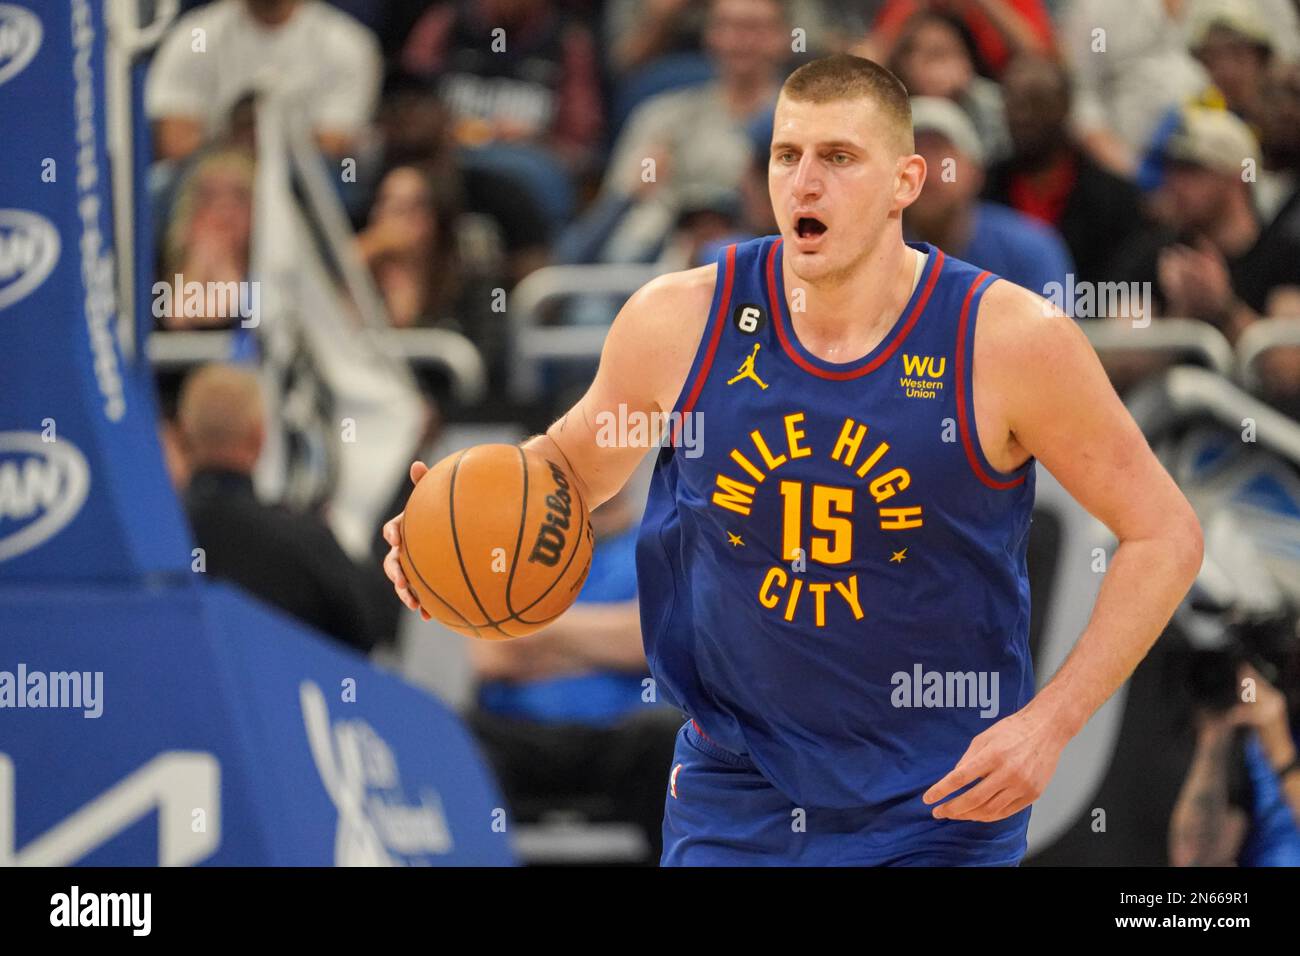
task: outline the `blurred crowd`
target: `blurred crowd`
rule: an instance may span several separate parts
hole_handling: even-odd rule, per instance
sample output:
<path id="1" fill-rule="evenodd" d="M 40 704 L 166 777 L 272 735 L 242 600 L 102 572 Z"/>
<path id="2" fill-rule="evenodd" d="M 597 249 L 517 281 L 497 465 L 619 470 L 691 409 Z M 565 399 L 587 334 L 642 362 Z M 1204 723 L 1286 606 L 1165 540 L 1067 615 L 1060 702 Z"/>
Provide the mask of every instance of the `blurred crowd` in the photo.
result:
<path id="1" fill-rule="evenodd" d="M 466 335 L 485 357 L 497 402 L 508 357 L 508 326 L 495 302 L 540 267 L 576 263 L 649 264 L 668 270 L 708 263 L 728 243 L 776 231 L 766 185 L 774 99 L 789 70 L 814 57 L 848 50 L 889 66 L 912 93 L 917 148 L 931 169 L 923 194 L 904 216 L 906 233 L 1040 293 L 1120 281 L 1152 292 L 1099 311 L 1062 303 L 1077 319 L 1118 320 L 1133 326 L 1174 317 L 1208 323 L 1234 345 L 1255 323 L 1300 315 L 1300 19 L 1297 0 L 412 0 L 217 0 L 185 7 L 154 55 L 145 91 L 156 162 L 152 178 L 159 278 L 222 282 L 248 278 L 254 217 L 258 97 L 269 90 L 296 95 L 327 167 L 355 173 L 331 177 L 353 226 L 355 247 L 395 328 L 448 328 Z M 611 507 L 584 612 L 571 617 L 564 639 L 475 650 L 481 691 L 474 720 L 513 802 L 545 801 L 561 781 L 597 793 L 643 793 L 635 767 L 650 767 L 653 799 L 634 810 L 653 840 L 662 797 L 658 766 L 671 754 L 672 721 L 646 728 L 643 715 L 630 518 Z M 187 502 L 196 529 L 210 537 L 266 534 L 247 477 L 259 446 L 253 385 L 235 375 L 212 371 L 181 396 L 176 445 L 196 454 Z M 374 581 L 341 583 L 336 555 L 309 529 L 301 530 L 320 580 L 271 591 L 304 595 L 300 617 L 340 620 L 319 605 Z M 1261 364 L 1264 398 L 1294 417 L 1300 410 L 1300 347 L 1274 349 Z M 158 320 L 163 329 L 226 328 L 232 320 L 175 306 Z M 1106 364 L 1121 391 L 1156 370 L 1158 362 L 1115 359 Z M 1294 755 L 1293 741 L 1273 728 L 1271 761 Z M 549 776 L 529 757 L 546 740 Z M 245 427 L 219 409 L 251 408 Z M 578 725 L 600 740 L 552 732 Z M 595 765 L 591 753 L 624 755 Z M 268 567 L 293 560 L 267 553 Z"/>
<path id="2" fill-rule="evenodd" d="M 931 163 L 926 190 L 907 216 L 908 233 L 1041 293 L 1051 283 L 1150 282 L 1151 314 L 1211 322 L 1233 343 L 1260 318 L 1299 315 L 1300 21 L 1292 0 L 446 0 L 216 0 L 185 12 L 156 51 L 145 100 L 154 132 L 160 277 L 221 281 L 242 279 L 248 271 L 256 98 L 268 88 L 298 93 L 321 152 L 334 164 L 350 160 L 353 175 L 334 177 L 356 230 L 356 243 L 396 327 L 445 326 L 467 334 L 499 374 L 507 330 L 492 297 L 543 265 L 571 263 L 654 263 L 668 270 L 710 261 L 720 244 L 774 230 L 765 179 L 774 98 L 788 70 L 811 57 L 846 50 L 886 63 L 914 94 L 918 149 Z M 1272 398 L 1294 412 L 1300 362 L 1283 349 L 1264 368 Z M 169 328 L 223 325 L 228 319 L 175 309 L 160 321 Z"/>

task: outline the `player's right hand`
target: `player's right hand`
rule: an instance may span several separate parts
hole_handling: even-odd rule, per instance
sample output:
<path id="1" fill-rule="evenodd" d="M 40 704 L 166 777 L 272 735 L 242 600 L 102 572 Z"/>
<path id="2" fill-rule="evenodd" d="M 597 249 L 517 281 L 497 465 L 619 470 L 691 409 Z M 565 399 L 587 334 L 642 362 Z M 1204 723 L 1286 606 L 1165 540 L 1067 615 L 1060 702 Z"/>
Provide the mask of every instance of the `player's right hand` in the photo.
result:
<path id="1" fill-rule="evenodd" d="M 419 612 L 424 620 L 430 620 L 432 616 L 422 609 L 409 588 L 401 569 L 398 556 L 401 543 L 401 525 L 404 511 L 388 521 L 383 527 L 383 536 L 385 541 L 390 544 L 390 549 L 383 562 L 384 571 L 393 584 L 398 598 L 410 609 Z M 410 467 L 410 478 L 413 484 L 417 483 L 430 468 L 425 464 L 416 460 Z"/>

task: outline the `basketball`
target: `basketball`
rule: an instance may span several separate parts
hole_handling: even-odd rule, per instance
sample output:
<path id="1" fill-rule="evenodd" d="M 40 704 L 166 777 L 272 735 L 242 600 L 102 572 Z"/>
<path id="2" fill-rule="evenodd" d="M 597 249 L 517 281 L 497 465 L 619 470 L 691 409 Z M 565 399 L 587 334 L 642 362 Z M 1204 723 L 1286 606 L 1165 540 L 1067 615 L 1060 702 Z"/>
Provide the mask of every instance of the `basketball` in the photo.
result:
<path id="1" fill-rule="evenodd" d="M 549 624 L 572 605 L 589 571 L 594 539 L 587 507 L 563 462 L 515 445 L 487 444 L 457 452 L 434 465 L 413 490 L 404 513 L 399 560 L 410 589 L 425 611 L 449 628 L 471 637 L 498 640 L 525 636 Z"/>

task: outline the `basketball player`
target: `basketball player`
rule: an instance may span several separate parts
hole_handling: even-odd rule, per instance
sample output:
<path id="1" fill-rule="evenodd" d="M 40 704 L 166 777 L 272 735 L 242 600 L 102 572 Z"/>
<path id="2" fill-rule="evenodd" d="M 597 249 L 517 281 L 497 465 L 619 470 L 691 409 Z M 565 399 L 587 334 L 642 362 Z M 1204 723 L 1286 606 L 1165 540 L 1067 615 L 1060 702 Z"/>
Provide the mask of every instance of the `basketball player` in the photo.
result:
<path id="1" fill-rule="evenodd" d="M 921 190 L 928 170 L 914 150 L 908 96 L 894 75 L 866 59 L 838 54 L 803 65 L 784 84 L 775 112 L 768 187 L 781 233 L 727 247 L 714 265 L 659 277 L 631 296 L 610 329 L 595 381 L 576 407 L 530 445 L 569 466 L 592 507 L 616 494 L 645 452 L 599 440 L 604 413 L 695 415 L 703 433 L 699 449 L 661 449 L 639 537 L 638 568 L 644 644 L 659 695 L 685 712 L 665 796 L 663 864 L 1015 865 L 1025 853 L 1029 806 L 1043 791 L 1066 744 L 1135 668 L 1185 595 L 1201 562 L 1202 538 L 1193 510 L 1151 452 L 1075 323 L 1036 295 L 929 246 L 904 242 L 900 216 Z M 1025 559 L 1037 461 L 1119 538 L 1090 621 L 1065 665 L 1036 695 L 1028 644 L 1029 600 Z M 414 608 L 393 551 L 385 565 L 400 597 Z M 384 528 L 390 545 L 399 542 L 396 518 Z"/>

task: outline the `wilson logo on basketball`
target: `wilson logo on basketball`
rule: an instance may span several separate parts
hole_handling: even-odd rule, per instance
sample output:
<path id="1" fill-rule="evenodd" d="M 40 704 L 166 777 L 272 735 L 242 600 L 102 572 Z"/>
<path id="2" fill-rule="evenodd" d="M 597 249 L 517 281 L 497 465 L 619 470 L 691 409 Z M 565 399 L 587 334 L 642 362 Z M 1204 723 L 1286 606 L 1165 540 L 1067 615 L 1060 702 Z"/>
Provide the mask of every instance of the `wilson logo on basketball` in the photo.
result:
<path id="1" fill-rule="evenodd" d="M 565 534 L 569 529 L 572 506 L 568 480 L 563 471 L 554 463 L 548 461 L 556 487 L 554 492 L 546 497 L 545 502 L 548 510 L 539 529 L 529 561 L 552 567 L 558 563 L 564 551 L 566 539 Z"/>
<path id="2" fill-rule="evenodd" d="M 399 564 L 410 589 L 422 609 L 446 627 L 472 637 L 495 640 L 526 636 L 553 622 L 572 605 L 590 568 L 594 537 L 580 485 L 540 451 L 521 446 L 489 443 L 475 446 L 441 460 L 419 480 L 403 513 Z"/>

